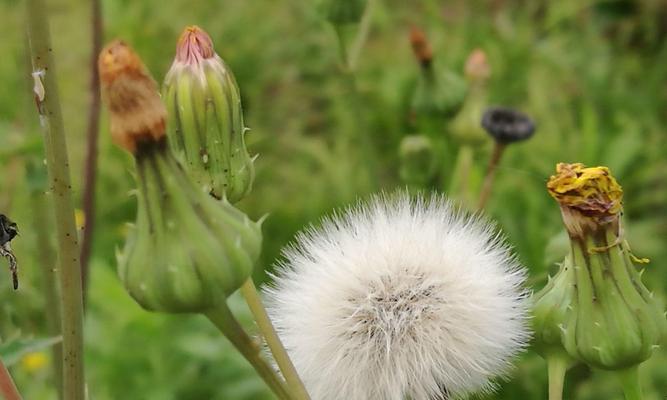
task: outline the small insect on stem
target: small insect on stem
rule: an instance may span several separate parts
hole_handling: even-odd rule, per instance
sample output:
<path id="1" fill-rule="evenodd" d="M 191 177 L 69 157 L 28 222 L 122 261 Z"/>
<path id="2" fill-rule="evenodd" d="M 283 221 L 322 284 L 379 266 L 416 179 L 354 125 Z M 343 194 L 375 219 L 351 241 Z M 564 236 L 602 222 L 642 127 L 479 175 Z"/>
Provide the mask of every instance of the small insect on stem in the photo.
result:
<path id="1" fill-rule="evenodd" d="M 11 241 L 18 233 L 18 229 L 17 224 L 11 221 L 8 217 L 3 214 L 0 214 L 0 256 L 7 258 L 9 263 L 9 268 L 12 276 L 13 286 L 14 290 L 18 289 L 18 265 L 17 260 L 11 249 Z"/>

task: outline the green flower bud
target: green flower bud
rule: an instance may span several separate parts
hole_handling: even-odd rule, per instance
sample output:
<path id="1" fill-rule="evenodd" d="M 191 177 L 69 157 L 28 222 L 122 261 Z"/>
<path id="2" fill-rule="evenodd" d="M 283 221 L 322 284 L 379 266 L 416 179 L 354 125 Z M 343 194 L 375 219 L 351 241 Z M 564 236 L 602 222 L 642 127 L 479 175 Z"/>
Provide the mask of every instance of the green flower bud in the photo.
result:
<path id="1" fill-rule="evenodd" d="M 166 100 L 169 117 L 169 142 L 172 149 L 184 166 L 192 179 L 205 191 L 219 199 L 225 197 L 234 204 L 250 192 L 254 177 L 253 160 L 247 151 L 244 139 L 245 131 L 239 90 L 231 70 L 214 51 L 213 44 L 208 34 L 194 25 L 185 29 L 178 42 L 176 57 L 165 79 L 163 87 L 163 96 Z"/>
<path id="2" fill-rule="evenodd" d="M 533 296 L 533 317 L 532 322 L 534 335 L 533 344 L 536 352 L 545 358 L 556 356 L 567 357 L 562 340 L 562 332 L 568 321 L 568 311 L 572 308 L 575 292 L 574 269 L 568 259 L 567 260 L 560 265 L 559 270 L 553 278 L 549 278 L 547 285 L 540 291 Z"/>
<path id="3" fill-rule="evenodd" d="M 436 160 L 433 145 L 430 139 L 424 135 L 409 135 L 402 139 L 399 150 L 400 164 L 399 174 L 402 180 L 409 185 L 424 186 L 432 179 L 436 171 Z"/>
<path id="4" fill-rule="evenodd" d="M 149 310 L 169 312 L 202 312 L 212 308 L 223 301 L 249 278 L 260 251 L 262 238 L 260 224 L 250 221 L 246 215 L 224 200 L 218 201 L 196 188 L 162 142 L 150 144 L 140 148 L 136 156 L 139 184 L 137 222 L 130 230 L 124 250 L 118 258 L 120 277 L 131 296 L 143 307 Z"/>
<path id="5" fill-rule="evenodd" d="M 123 42 L 113 42 L 100 53 L 100 75 L 105 98 L 110 112 L 113 137 L 116 143 L 135 155 L 139 187 L 137 191 L 138 207 L 136 224 L 130 229 L 124 249 L 118 257 L 119 275 L 130 295 L 143 307 L 149 310 L 169 312 L 204 312 L 217 306 L 248 279 L 259 255 L 262 237 L 259 223 L 251 222 L 247 216 L 224 200 L 218 201 L 200 190 L 189 178 L 168 149 L 165 133 L 165 114 L 156 85 L 138 56 Z"/>
<path id="6" fill-rule="evenodd" d="M 625 240 L 621 222 L 622 202 L 622 189 L 606 167 L 585 168 L 582 164 L 558 164 L 556 175 L 551 177 L 547 185 L 550 194 L 559 202 L 565 226 L 570 238 L 570 252 L 561 269 L 567 272 L 568 279 L 573 285 L 573 295 L 569 296 L 571 304 L 566 313 L 559 312 L 558 320 L 566 319 L 562 326 L 561 340 L 569 355 L 591 366 L 609 370 L 625 369 L 639 364 L 649 358 L 667 330 L 667 322 L 652 295 L 643 284 Z M 569 286 L 567 282 L 562 287 Z"/>
<path id="7" fill-rule="evenodd" d="M 469 88 L 466 99 L 460 111 L 450 125 L 450 130 L 452 135 L 460 144 L 475 147 L 479 146 L 487 141 L 487 136 L 481 125 L 482 117 L 487 104 L 487 91 L 486 84 L 491 71 L 487 61 L 485 53 L 479 49 L 475 49 L 468 58 L 465 69 L 465 75 L 468 82 Z"/>
<path id="8" fill-rule="evenodd" d="M 319 10 L 328 21 L 334 25 L 345 25 L 358 23 L 362 17 L 366 6 L 367 0 L 320 0 L 318 6 Z"/>
<path id="9" fill-rule="evenodd" d="M 420 29 L 413 27 L 410 34 L 410 39 L 415 56 L 421 66 L 420 73 L 412 100 L 412 109 L 417 119 L 424 117 L 438 119 L 440 123 L 445 119 L 455 115 L 460 109 L 464 102 L 467 91 L 467 86 L 464 80 L 455 74 L 448 70 L 436 73 L 433 64 L 433 53 L 424 33 Z"/>

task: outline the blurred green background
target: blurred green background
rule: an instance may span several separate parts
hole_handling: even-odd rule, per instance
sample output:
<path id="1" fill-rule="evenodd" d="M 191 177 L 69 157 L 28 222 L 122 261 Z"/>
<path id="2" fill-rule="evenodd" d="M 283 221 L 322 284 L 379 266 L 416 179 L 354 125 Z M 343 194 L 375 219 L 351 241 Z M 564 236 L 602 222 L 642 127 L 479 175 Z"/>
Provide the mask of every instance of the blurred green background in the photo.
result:
<path id="1" fill-rule="evenodd" d="M 435 139 L 449 134 L 447 119 L 418 124 L 411 106 L 420 71 L 410 48 L 409 32 L 412 25 L 422 27 L 433 45 L 436 71 L 447 69 L 461 76 L 466 57 L 475 47 L 486 51 L 492 73 L 488 87 L 488 104 L 517 107 L 533 117 L 538 127 L 534 139 L 510 147 L 502 160 L 487 213 L 498 222 L 530 272 L 530 285 L 539 290 L 564 254 L 564 238 L 557 204 L 546 194 L 545 183 L 559 161 L 609 166 L 625 190 L 626 232 L 635 255 L 652 259 L 644 275 L 645 284 L 664 301 L 667 285 L 667 128 L 667 6 L 663 0 L 549 1 L 544 0 L 438 1 L 375 0 L 370 18 L 370 32 L 353 73 L 341 67 L 337 37 L 312 0 L 228 0 L 208 1 L 106 0 L 102 2 L 105 42 L 118 37 L 130 42 L 160 82 L 171 63 L 178 35 L 186 25 L 197 24 L 210 33 L 220 54 L 235 73 L 242 94 L 250 152 L 259 155 L 254 190 L 239 206 L 256 219 L 269 212 L 264 228 L 264 250 L 255 277 L 262 282 L 282 248 L 298 230 L 337 208 L 377 191 L 401 187 L 398 148 L 403 136 L 420 133 Z M 125 224 L 134 220 L 132 158 L 110 143 L 105 113 L 101 122 L 96 227 L 85 328 L 87 381 L 91 399 L 267 399 L 272 397 L 250 368 L 203 318 L 194 316 L 162 316 L 142 311 L 123 290 L 115 274 L 115 250 L 123 244 Z M 8 273 L 0 272 L 0 336 L 5 344 L 47 336 L 43 281 L 46 262 L 37 239 L 53 240 L 53 223 L 44 187 L 41 134 L 37 124 L 25 51 L 23 4 L 17 0 L 0 0 L 0 167 L 0 210 L 18 223 L 21 235 L 12 243 L 20 262 L 21 290 L 13 292 Z M 81 208 L 90 51 L 89 2 L 78 0 L 51 0 L 52 36 L 65 119 L 76 208 Z M 55 399 L 48 350 L 14 347 L 12 371 L 26 399 Z M 490 399 L 546 398 L 546 367 L 541 358 L 527 351 L 518 362 L 514 374 Z M 579 366 L 568 374 L 565 399 L 617 399 L 622 395 L 614 377 Z M 663 349 L 641 367 L 646 400 L 664 399 L 667 394 L 667 352 Z M 490 138 L 476 153 L 469 186 L 477 191 L 492 147 Z M 455 164 L 452 149 L 434 154 L 438 169 L 445 177 Z M 236 301 L 235 308 L 251 327 L 247 311 Z M 443 190 L 436 177 L 427 188 Z"/>

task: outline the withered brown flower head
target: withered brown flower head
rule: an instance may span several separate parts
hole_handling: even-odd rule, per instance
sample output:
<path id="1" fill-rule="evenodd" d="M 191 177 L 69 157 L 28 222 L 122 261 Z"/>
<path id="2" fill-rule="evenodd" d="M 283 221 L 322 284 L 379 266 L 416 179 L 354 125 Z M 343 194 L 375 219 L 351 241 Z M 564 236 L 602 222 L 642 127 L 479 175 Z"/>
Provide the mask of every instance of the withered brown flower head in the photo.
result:
<path id="1" fill-rule="evenodd" d="M 557 200 L 561 208 L 563 219 L 570 236 L 581 237 L 588 232 L 597 231 L 611 224 L 618 224 L 622 206 L 623 191 L 621 187 L 612 175 L 607 167 L 586 167 L 580 163 L 569 164 L 565 163 L 558 163 L 556 175 L 551 176 L 547 184 L 548 193 Z"/>
<path id="2" fill-rule="evenodd" d="M 212 40 L 206 32 L 197 26 L 193 25 L 186 28 L 181 35 L 178 41 L 177 45 L 176 60 L 188 64 L 196 64 L 202 60 L 214 57 L 215 53 Z"/>
<path id="3" fill-rule="evenodd" d="M 133 153 L 136 153 L 138 142 L 158 142 L 164 139 L 165 133 L 166 110 L 160 98 L 157 84 L 150 75 L 147 69 L 137 54 L 123 41 L 115 40 L 106 46 L 100 53 L 98 61 L 100 79 L 102 86 L 102 94 L 110 113 L 111 133 L 114 143 Z"/>
<path id="4" fill-rule="evenodd" d="M 414 54 L 419 63 L 424 67 L 428 67 L 431 63 L 433 58 L 433 52 L 430 44 L 424 32 L 419 27 L 413 26 L 410 32 L 410 40 Z"/>

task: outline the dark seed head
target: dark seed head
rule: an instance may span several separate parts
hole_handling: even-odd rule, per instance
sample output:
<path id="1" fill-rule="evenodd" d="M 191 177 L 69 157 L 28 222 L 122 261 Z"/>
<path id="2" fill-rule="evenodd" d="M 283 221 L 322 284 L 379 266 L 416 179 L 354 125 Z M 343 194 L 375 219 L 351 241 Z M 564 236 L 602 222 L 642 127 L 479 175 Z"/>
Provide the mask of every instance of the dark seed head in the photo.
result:
<path id="1" fill-rule="evenodd" d="M 525 114 L 513 109 L 501 107 L 493 107 L 486 110 L 483 115 L 481 123 L 482 127 L 498 142 L 503 144 L 507 144 L 528 139 L 534 134 L 535 127 L 534 121 Z"/>

